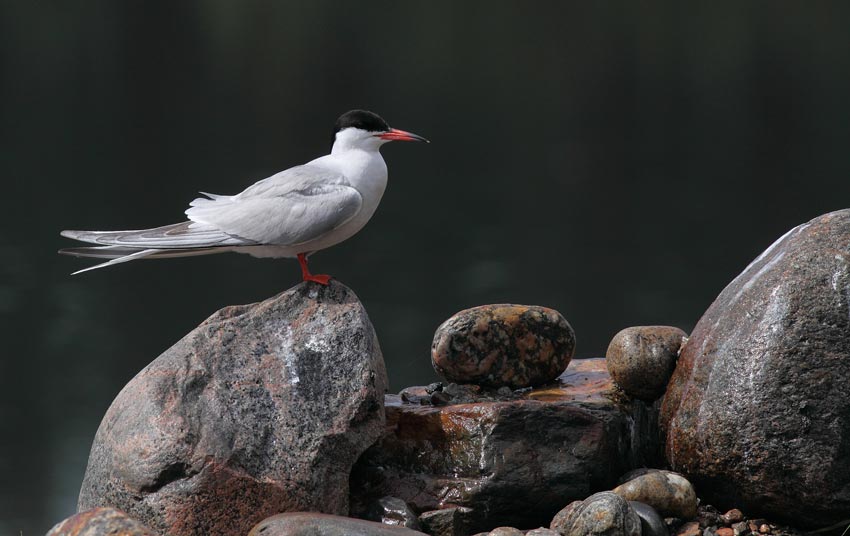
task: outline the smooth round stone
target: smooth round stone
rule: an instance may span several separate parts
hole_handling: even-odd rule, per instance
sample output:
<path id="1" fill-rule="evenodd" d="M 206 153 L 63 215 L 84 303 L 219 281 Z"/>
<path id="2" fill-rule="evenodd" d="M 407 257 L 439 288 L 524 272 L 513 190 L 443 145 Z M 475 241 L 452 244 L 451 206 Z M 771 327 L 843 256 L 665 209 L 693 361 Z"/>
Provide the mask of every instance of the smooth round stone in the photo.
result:
<path id="1" fill-rule="evenodd" d="M 627 501 L 635 512 L 640 517 L 642 530 L 642 536 L 669 536 L 669 534 L 665 521 L 653 507 L 644 503 L 636 501 Z"/>
<path id="2" fill-rule="evenodd" d="M 610 343 L 606 353 L 606 359 L 609 372 L 616 383 L 630 396 L 648 401 L 653 401 L 662 395 L 675 368 L 679 350 L 687 334 L 679 328 L 667 326 L 637 326 L 624 329 L 615 335 Z"/>
<path id="3" fill-rule="evenodd" d="M 493 388 L 506 387 L 516 389 L 543 384 L 554 380 L 566 369 L 575 351 L 575 335 L 571 326 L 559 312 L 546 307 L 503 304 L 481 306 L 459 312 L 447 320 L 436 330 L 431 353 L 433 366 L 440 376 L 450 382 L 476 384 Z"/>
<path id="4" fill-rule="evenodd" d="M 697 499 L 695 491 L 690 482 L 681 475 L 668 471 L 657 470 L 643 474 L 616 487 L 611 491 L 629 501 L 638 501 L 651 506 L 664 516 L 691 519 L 697 514 Z"/>
<path id="5" fill-rule="evenodd" d="M 563 515 L 557 514 L 550 528 L 565 536 L 641 536 L 641 519 L 625 499 L 611 492 L 601 492 L 592 495 L 578 504 L 572 503 L 566 507 L 567 512 Z"/>

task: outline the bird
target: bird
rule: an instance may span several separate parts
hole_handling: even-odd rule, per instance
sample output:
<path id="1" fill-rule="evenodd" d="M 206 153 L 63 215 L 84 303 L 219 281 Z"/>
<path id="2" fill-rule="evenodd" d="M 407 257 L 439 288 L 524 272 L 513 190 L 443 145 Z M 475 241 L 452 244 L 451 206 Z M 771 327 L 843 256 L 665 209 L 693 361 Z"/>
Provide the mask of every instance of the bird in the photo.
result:
<path id="1" fill-rule="evenodd" d="M 381 146 L 390 141 L 430 142 L 422 136 L 390 127 L 378 114 L 364 110 L 350 110 L 339 117 L 335 124 L 334 139 L 330 153 L 303 164 L 287 169 L 255 183 L 236 195 L 223 195 L 200 192 L 203 196 L 191 201 L 185 213 L 187 221 L 149 229 L 118 231 L 89 231 L 63 230 L 61 236 L 98 246 L 68 248 L 59 250 L 62 255 L 108 259 L 103 263 L 79 270 L 75 274 L 140 259 L 184 257 L 229 252 L 247 253 L 255 257 L 298 258 L 303 280 L 328 285 L 332 276 L 310 273 L 307 259 L 312 254 L 340 243 L 360 231 L 375 213 L 387 185 L 388 170 L 380 151 Z"/>

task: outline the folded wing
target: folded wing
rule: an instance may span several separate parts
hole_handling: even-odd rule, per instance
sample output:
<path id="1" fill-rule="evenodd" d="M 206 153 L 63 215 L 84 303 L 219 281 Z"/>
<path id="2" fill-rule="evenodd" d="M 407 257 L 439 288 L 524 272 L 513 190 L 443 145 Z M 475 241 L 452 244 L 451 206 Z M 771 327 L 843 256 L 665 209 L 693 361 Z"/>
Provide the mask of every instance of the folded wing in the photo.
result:
<path id="1" fill-rule="evenodd" d="M 292 246 L 318 239 L 349 221 L 362 209 L 362 198 L 359 192 L 349 184 L 343 175 L 316 166 L 297 166 L 258 182 L 236 196 L 215 196 L 193 200 L 186 214 L 193 223 L 191 227 L 216 229 L 231 236 L 261 244 L 287 246 Z"/>

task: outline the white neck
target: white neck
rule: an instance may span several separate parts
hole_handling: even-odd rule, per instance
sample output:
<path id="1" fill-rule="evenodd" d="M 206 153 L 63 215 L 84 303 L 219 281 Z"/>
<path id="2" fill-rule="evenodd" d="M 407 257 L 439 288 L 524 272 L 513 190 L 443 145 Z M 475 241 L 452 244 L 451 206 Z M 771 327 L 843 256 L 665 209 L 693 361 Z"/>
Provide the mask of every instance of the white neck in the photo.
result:
<path id="1" fill-rule="evenodd" d="M 377 152 L 381 146 L 387 141 L 375 136 L 374 133 L 369 132 L 356 128 L 350 127 L 336 133 L 335 140 L 330 154 L 337 154 L 352 150 L 361 150 L 369 152 Z"/>

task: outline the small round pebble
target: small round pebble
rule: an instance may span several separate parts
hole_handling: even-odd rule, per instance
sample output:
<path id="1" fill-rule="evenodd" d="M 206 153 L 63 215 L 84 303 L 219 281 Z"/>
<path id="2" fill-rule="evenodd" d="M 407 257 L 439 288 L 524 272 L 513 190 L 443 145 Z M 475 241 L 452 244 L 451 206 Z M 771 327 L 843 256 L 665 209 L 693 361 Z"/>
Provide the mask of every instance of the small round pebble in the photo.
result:
<path id="1" fill-rule="evenodd" d="M 606 359 L 609 372 L 614 381 L 630 396 L 647 401 L 653 401 L 662 395 L 673 372 L 678 356 L 678 352 L 686 335 L 680 328 L 666 326 L 638 326 L 627 328 L 616 334 L 610 343 L 606 353 Z"/>
<path id="2" fill-rule="evenodd" d="M 737 523 L 743 520 L 744 518 L 742 511 L 738 509 L 731 509 L 722 515 L 722 519 L 724 523 L 729 525 Z"/>
<path id="3" fill-rule="evenodd" d="M 575 335 L 573 329 L 561 314 L 549 307 L 502 304 L 481 306 L 459 312 L 447 320 L 436 330 L 431 351 L 432 363 L 437 374 L 449 382 L 470 383 L 497 389 L 503 387 L 518 389 L 543 384 L 554 380 L 566 369 L 575 351 Z"/>

